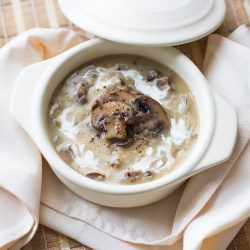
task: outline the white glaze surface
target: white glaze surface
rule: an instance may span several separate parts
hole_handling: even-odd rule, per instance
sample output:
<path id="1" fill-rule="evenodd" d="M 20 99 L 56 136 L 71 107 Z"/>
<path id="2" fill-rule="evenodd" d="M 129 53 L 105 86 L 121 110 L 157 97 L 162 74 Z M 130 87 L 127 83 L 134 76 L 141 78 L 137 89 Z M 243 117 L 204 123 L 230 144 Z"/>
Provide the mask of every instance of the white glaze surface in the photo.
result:
<path id="1" fill-rule="evenodd" d="M 52 59 L 41 62 L 30 66 L 24 69 L 20 74 L 15 85 L 10 105 L 12 115 L 15 119 L 33 139 L 39 149 L 48 161 L 53 170 L 63 183 L 78 195 L 93 202 L 103 205 L 115 207 L 132 207 L 145 205 L 156 201 L 163 198 L 172 192 L 185 180 L 195 174 L 228 159 L 230 156 L 235 144 L 237 132 L 237 115 L 234 109 L 225 101 L 212 91 L 206 79 L 190 60 L 181 53 L 173 48 L 148 48 L 123 45 L 106 41 L 102 39 L 94 39 L 83 43 L 71 49 Z M 143 184 L 126 186 L 120 185 L 115 186 L 93 181 L 81 175 L 66 165 L 60 158 L 53 147 L 52 143 L 48 136 L 46 123 L 48 107 L 51 96 L 58 84 L 67 73 L 71 72 L 77 67 L 85 62 L 97 57 L 113 54 L 120 53 L 135 54 L 151 58 L 173 69 L 185 80 L 195 96 L 200 116 L 200 132 L 196 147 L 192 154 L 181 168 L 177 168 L 168 175 L 155 181 Z"/>
<path id="2" fill-rule="evenodd" d="M 129 44 L 147 45 L 151 46 L 174 45 L 189 42 L 200 38 L 207 35 L 217 28 L 223 21 L 225 14 L 225 5 L 224 0 L 132 0 L 125 1 L 121 0 L 70 0 L 59 0 L 59 4 L 62 11 L 66 16 L 70 20 L 79 27 L 97 36 L 113 41 Z"/>

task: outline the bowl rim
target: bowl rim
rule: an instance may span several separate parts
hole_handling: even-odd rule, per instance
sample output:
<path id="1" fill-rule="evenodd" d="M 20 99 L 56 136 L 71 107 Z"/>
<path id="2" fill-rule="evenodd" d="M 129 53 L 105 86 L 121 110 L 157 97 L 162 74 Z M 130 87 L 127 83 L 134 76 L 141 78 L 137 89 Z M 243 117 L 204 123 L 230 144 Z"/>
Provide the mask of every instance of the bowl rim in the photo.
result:
<path id="1" fill-rule="evenodd" d="M 101 38 L 95 38 L 80 44 L 67 51 L 60 55 L 60 60 L 55 59 L 45 71 L 40 79 L 34 94 L 34 104 L 32 107 L 32 120 L 33 128 L 35 128 L 34 139 L 38 147 L 54 171 L 58 173 L 71 182 L 89 190 L 109 194 L 117 194 L 121 195 L 142 193 L 171 186 L 184 180 L 194 174 L 192 171 L 205 155 L 213 136 L 213 133 L 215 125 L 215 110 L 213 97 L 210 86 L 205 78 L 196 66 L 185 56 L 180 52 L 173 48 L 169 47 L 150 48 L 144 47 L 139 47 L 132 45 L 128 45 L 120 44 L 108 41 Z M 115 46 L 120 49 L 125 48 L 124 46 L 136 47 L 136 51 L 140 53 L 148 49 L 159 50 L 174 54 L 180 62 L 186 63 L 192 70 L 193 75 L 202 82 L 200 87 L 205 95 L 208 105 L 206 106 L 208 119 L 207 130 L 202 142 L 200 143 L 200 147 L 195 146 L 187 160 L 182 165 L 182 166 L 169 174 L 163 177 L 153 181 L 145 183 L 133 185 L 116 185 L 93 181 L 74 170 L 65 163 L 56 152 L 48 135 L 46 129 L 47 125 L 45 124 L 44 115 L 45 105 L 44 100 L 44 96 L 54 75 L 60 72 L 60 68 L 75 56 L 79 55 L 79 53 L 98 48 L 99 49 L 106 46 Z M 197 148 L 196 155 L 192 152 Z M 47 117 L 47 111 L 46 113 L 45 117 Z M 84 63 L 84 58 L 82 63 Z M 46 112 L 48 108 L 46 107 Z"/>

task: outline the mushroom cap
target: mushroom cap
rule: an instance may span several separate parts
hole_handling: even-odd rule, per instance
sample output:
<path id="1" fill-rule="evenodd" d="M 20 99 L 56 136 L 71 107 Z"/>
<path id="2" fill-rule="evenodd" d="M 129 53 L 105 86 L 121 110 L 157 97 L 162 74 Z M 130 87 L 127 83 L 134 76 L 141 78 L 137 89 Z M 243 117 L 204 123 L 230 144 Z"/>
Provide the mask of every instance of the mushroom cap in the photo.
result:
<path id="1" fill-rule="evenodd" d="M 107 140 L 111 140 L 118 141 L 117 146 L 127 147 L 133 143 L 134 139 L 133 137 L 145 131 L 150 131 L 150 133 L 153 137 L 157 137 L 162 130 L 168 128 L 170 124 L 169 121 L 168 116 L 162 106 L 156 101 L 125 85 L 120 79 L 115 89 L 107 89 L 96 99 L 92 105 L 92 111 L 91 122 L 92 126 L 103 131 Z M 127 135 L 129 131 L 126 129 L 126 124 L 130 124 L 127 128 L 130 128 L 132 132 L 132 137 Z"/>
<path id="2" fill-rule="evenodd" d="M 142 93 L 138 91 L 137 90 L 130 87 L 124 84 L 124 82 L 120 79 L 118 79 L 116 87 L 118 89 L 124 90 L 124 91 L 128 92 L 133 95 L 142 95 Z"/>
<path id="3" fill-rule="evenodd" d="M 133 127 L 133 131 L 136 133 L 140 133 L 144 131 L 146 129 L 153 130 L 153 137 L 156 137 L 162 129 L 167 129 L 170 125 L 169 119 L 167 114 L 163 108 L 158 102 L 151 98 L 146 96 L 138 96 L 134 98 L 133 102 L 135 102 L 139 103 L 142 110 L 142 111 L 138 112 L 135 119 L 135 124 Z"/>
<path id="4" fill-rule="evenodd" d="M 146 78 L 147 81 L 151 81 L 155 79 L 160 77 L 161 73 L 157 70 L 152 69 L 154 70 L 149 70 L 147 75 Z"/>
<path id="5" fill-rule="evenodd" d="M 117 101 L 111 101 L 113 102 L 108 102 L 96 108 L 93 112 L 91 118 L 91 123 L 94 128 L 103 130 L 105 133 L 105 138 L 109 140 L 112 139 L 126 139 L 126 124 L 131 124 L 134 120 L 134 113 L 135 115 L 133 108 L 125 103 Z"/>
<path id="6" fill-rule="evenodd" d="M 96 99 L 92 105 L 92 110 L 94 110 L 99 106 L 103 105 L 104 103 L 111 102 L 116 102 L 114 101 L 125 103 L 131 106 L 134 110 L 136 113 L 138 110 L 138 104 L 131 101 L 136 97 L 134 95 L 124 90 L 119 88 L 114 88 L 116 89 L 108 89 L 97 99 Z"/>

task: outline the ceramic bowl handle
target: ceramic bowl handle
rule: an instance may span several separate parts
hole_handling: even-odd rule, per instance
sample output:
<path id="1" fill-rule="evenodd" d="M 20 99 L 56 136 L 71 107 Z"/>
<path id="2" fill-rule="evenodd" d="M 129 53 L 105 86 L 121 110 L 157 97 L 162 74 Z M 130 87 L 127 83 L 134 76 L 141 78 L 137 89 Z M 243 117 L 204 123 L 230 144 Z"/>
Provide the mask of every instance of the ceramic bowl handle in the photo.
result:
<path id="1" fill-rule="evenodd" d="M 34 64 L 31 65 L 22 70 L 17 79 L 13 92 L 11 99 L 10 108 L 11 113 L 14 118 L 28 134 L 32 137 L 32 119 L 31 115 L 32 101 L 34 97 L 34 92 L 36 88 L 39 79 L 38 78 L 41 73 L 41 70 L 45 69 L 50 63 L 52 59 Z"/>
<path id="2" fill-rule="evenodd" d="M 216 93 L 212 90 L 214 98 L 215 103 L 216 115 L 216 123 L 215 128 L 214 135 L 211 141 L 210 146 L 207 152 L 199 164 L 195 167 L 194 172 L 199 172 L 207 168 L 225 161 L 230 158 L 231 155 L 234 148 L 237 137 L 237 114 L 233 107 L 230 105 Z"/>

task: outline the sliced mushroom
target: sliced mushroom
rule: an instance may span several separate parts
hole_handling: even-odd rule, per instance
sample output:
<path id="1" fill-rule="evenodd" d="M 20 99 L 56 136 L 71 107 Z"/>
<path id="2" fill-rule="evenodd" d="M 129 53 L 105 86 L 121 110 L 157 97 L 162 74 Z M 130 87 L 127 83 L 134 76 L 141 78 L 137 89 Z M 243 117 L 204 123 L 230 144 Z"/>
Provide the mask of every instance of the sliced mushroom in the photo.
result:
<path id="1" fill-rule="evenodd" d="M 109 102 L 102 105 L 95 109 L 92 114 L 91 119 L 92 126 L 105 132 L 105 138 L 109 140 L 114 139 L 120 139 L 125 140 L 127 135 L 126 130 L 126 124 L 130 124 L 133 123 L 134 117 L 134 112 L 133 108 L 125 103 L 117 101 L 112 101 L 114 102 Z"/>
<path id="2" fill-rule="evenodd" d="M 56 149 L 57 149 L 57 151 L 61 157 L 65 162 L 70 162 L 73 158 L 74 154 L 73 152 L 71 143 L 65 143 L 58 145 Z"/>
<path id="3" fill-rule="evenodd" d="M 160 121 L 156 124 L 158 125 L 154 128 L 154 131 L 152 131 L 152 134 L 154 138 L 157 137 L 162 130 L 163 128 L 163 123 L 164 122 Z"/>
<path id="4" fill-rule="evenodd" d="M 120 79 L 118 79 L 117 82 L 116 88 L 119 89 L 126 91 L 133 95 L 141 95 L 142 93 L 124 84 L 124 82 Z"/>
<path id="5" fill-rule="evenodd" d="M 127 125 L 126 128 L 126 133 L 127 135 L 125 140 L 121 140 L 116 143 L 116 146 L 121 147 L 129 147 L 132 143 L 133 145 L 133 143 L 135 139 L 132 132 L 131 127 L 131 125 Z"/>
<path id="6" fill-rule="evenodd" d="M 139 123 L 133 126 L 133 132 L 137 134 L 139 134 L 146 130 L 152 131 L 151 132 L 151 133 L 154 138 L 157 137 L 162 130 L 163 129 L 162 122 L 155 119 L 147 119 L 149 120 L 144 123 Z"/>
<path id="7" fill-rule="evenodd" d="M 100 181 L 104 179 L 105 177 L 106 176 L 99 173 L 95 172 L 92 172 L 85 175 L 85 176 L 91 179 L 96 181 Z"/>
<path id="8" fill-rule="evenodd" d="M 102 105 L 108 102 L 112 102 L 116 101 L 128 104 L 128 105 L 132 106 L 135 112 L 138 110 L 138 105 L 137 103 L 133 103 L 132 101 L 134 98 L 134 96 L 130 93 L 121 89 L 117 88 L 115 89 L 108 89 L 97 99 L 96 99 L 92 105 L 92 110 L 96 109 L 97 107 Z"/>
<path id="9" fill-rule="evenodd" d="M 128 147 L 134 142 L 134 138 L 132 137 L 128 138 L 128 139 L 124 141 L 120 141 L 116 143 L 116 146 L 121 147 Z"/>
<path id="10" fill-rule="evenodd" d="M 125 181 L 133 181 L 137 179 L 148 178 L 152 178 L 153 176 L 153 175 L 152 171 L 148 170 L 148 171 L 143 172 L 140 170 L 130 170 L 132 171 L 127 171 L 123 173 L 120 180 Z"/>
<path id="11" fill-rule="evenodd" d="M 167 129 L 170 125 L 168 117 L 165 111 L 161 105 L 156 101 L 153 99 L 149 97 L 143 96 L 137 96 L 133 101 L 139 103 L 142 111 L 137 114 L 136 117 L 135 121 L 136 121 L 133 125 L 133 132 L 136 133 L 140 133 L 147 129 L 151 130 L 152 132 L 153 137 L 157 137 L 160 132 L 163 128 Z"/>
<path id="12" fill-rule="evenodd" d="M 95 67 L 92 65 L 90 65 L 76 72 L 69 77 L 66 82 L 67 85 L 71 85 L 72 84 L 76 85 L 81 84 L 77 92 L 77 102 L 84 104 L 87 102 L 87 98 L 86 97 L 88 90 L 88 82 L 85 75 L 88 71 L 93 69 Z"/>
<path id="13" fill-rule="evenodd" d="M 146 78 L 147 81 L 151 81 L 155 79 L 160 77 L 160 72 L 157 70 L 149 70 L 147 75 Z"/>
<path id="14" fill-rule="evenodd" d="M 83 84 L 79 87 L 77 95 L 78 97 L 78 102 L 82 104 L 85 104 L 87 101 L 87 97 L 86 97 L 88 89 L 87 83 L 86 85 L 85 83 Z"/>
<path id="15" fill-rule="evenodd" d="M 145 178 L 152 178 L 153 176 L 153 175 L 152 171 L 149 170 L 147 171 L 143 174 L 144 179 Z"/>
<path id="16" fill-rule="evenodd" d="M 133 126 L 133 132 L 137 134 L 139 134 L 143 132 L 143 131 L 149 129 L 147 130 L 152 130 L 156 128 L 158 125 L 159 121 L 156 119 L 152 118 L 151 114 L 148 114 L 143 117 L 147 117 L 147 119 L 141 119 L 144 120 L 143 122 L 141 121 L 137 123 Z"/>
<path id="17" fill-rule="evenodd" d="M 150 119 L 151 115 L 149 112 L 145 112 L 139 111 L 136 113 L 134 124 L 140 123 L 144 123 L 145 122 L 149 119 Z"/>
<path id="18" fill-rule="evenodd" d="M 170 76 L 166 76 L 158 79 L 157 80 L 156 86 L 162 91 L 168 91 L 172 90 L 172 86 L 170 80 Z"/>
<path id="19" fill-rule="evenodd" d="M 147 131 L 146 135 L 150 134 L 154 137 L 157 137 L 163 128 L 168 128 L 169 124 L 168 117 L 161 105 L 156 101 L 125 85 L 121 79 L 118 79 L 116 89 L 107 89 L 100 97 L 96 99 L 92 105 L 92 109 L 93 111 L 91 119 L 92 126 L 103 131 L 106 139 L 115 142 L 118 147 L 129 147 L 139 135 Z"/>
<path id="20" fill-rule="evenodd" d="M 132 171 L 128 171 L 123 174 L 123 178 L 121 179 L 128 181 L 132 181 L 136 179 L 142 178 L 143 176 L 143 174 L 141 170 L 136 170 Z"/>
<path id="21" fill-rule="evenodd" d="M 73 74 L 67 79 L 66 84 L 73 84 L 71 83 L 75 84 L 74 83 L 76 84 L 80 82 L 80 81 L 84 82 L 87 80 L 83 78 L 83 75 L 88 71 L 94 68 L 94 67 L 95 66 L 91 65 L 89 66 L 88 66 L 78 71 Z"/>

